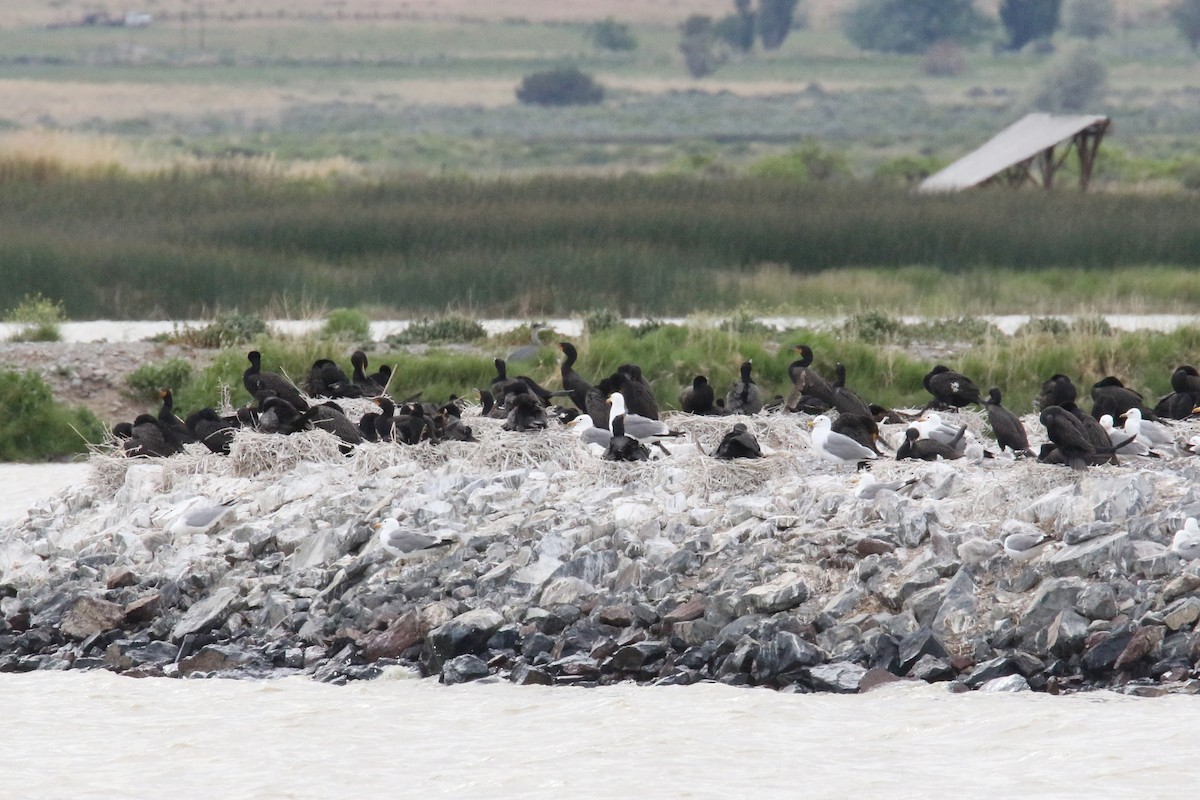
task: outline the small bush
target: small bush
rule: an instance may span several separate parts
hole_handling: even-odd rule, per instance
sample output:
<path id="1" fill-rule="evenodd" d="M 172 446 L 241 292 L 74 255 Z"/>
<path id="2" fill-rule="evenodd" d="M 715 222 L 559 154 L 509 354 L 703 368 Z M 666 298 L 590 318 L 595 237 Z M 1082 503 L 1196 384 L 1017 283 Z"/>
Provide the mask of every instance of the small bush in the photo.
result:
<path id="1" fill-rule="evenodd" d="M 604 90 L 591 76 L 574 67 L 565 67 L 531 74 L 525 76 L 516 92 L 517 98 L 521 103 L 548 106 L 562 106 L 596 104 L 603 102 Z"/>
<path id="2" fill-rule="evenodd" d="M 754 313 L 746 309 L 739 309 L 736 313 L 718 325 L 718 329 L 727 332 L 740 335 L 767 336 L 775 332 L 774 328 L 760 321 Z"/>
<path id="3" fill-rule="evenodd" d="M 200 328 L 183 327 L 177 329 L 171 334 L 162 338 L 169 343 L 207 349 L 219 349 L 247 343 L 268 332 L 267 325 L 262 319 L 254 315 L 240 313 L 236 311 L 220 314 L 210 323 Z"/>
<path id="4" fill-rule="evenodd" d="M 641 339 L 653 334 L 666 326 L 666 323 L 656 318 L 649 317 L 642 320 L 636 325 L 631 328 L 633 334 L 635 338 Z"/>
<path id="5" fill-rule="evenodd" d="M 435 319 L 425 318 L 412 322 L 405 331 L 390 336 L 387 341 L 388 346 L 397 346 L 432 343 L 463 343 L 486 338 L 486 331 L 477 321 L 456 315 L 452 315 Z"/>
<path id="6" fill-rule="evenodd" d="M 726 61 L 726 54 L 717 50 L 717 29 L 711 17 L 697 14 L 687 18 L 680 28 L 681 34 L 679 49 L 684 58 L 685 64 L 692 77 L 699 78 L 712 74 Z"/>
<path id="7" fill-rule="evenodd" d="M 85 452 L 89 443 L 99 443 L 105 438 L 105 428 L 88 409 L 68 407 L 54 400 L 51 390 L 35 372 L 2 371 L 0 375 L 0 461 L 37 461 Z"/>
<path id="8" fill-rule="evenodd" d="M 1054 112 L 1083 112 L 1088 110 L 1103 97 L 1107 81 L 1107 71 L 1103 63 L 1093 54 L 1085 49 L 1079 49 L 1066 55 L 1050 67 L 1041 90 L 1033 102 L 1039 110 Z"/>
<path id="9" fill-rule="evenodd" d="M 588 313 L 584 319 L 584 326 L 589 335 L 595 334 L 603 331 L 624 329 L 628 327 L 623 318 L 619 313 L 610 309 L 600 309 Z"/>
<path id="10" fill-rule="evenodd" d="M 1043 317 L 1041 318 L 1033 318 L 1019 327 L 1014 334 L 1014 337 L 1023 337 L 1045 335 L 1057 338 L 1066 336 L 1070 333 L 1071 327 L 1066 321 L 1053 317 Z"/>
<path id="11" fill-rule="evenodd" d="M 955 318 L 927 321 L 904 326 L 907 339 L 930 342 L 951 342 L 956 343 L 967 342 L 980 343 L 990 338 L 998 337 L 1003 335 L 997 326 L 987 320 L 974 317 L 963 316 Z"/>
<path id="12" fill-rule="evenodd" d="M 192 376 L 192 365 L 182 358 L 171 358 L 159 362 L 143 365 L 126 377 L 131 395 L 137 398 L 152 401 L 156 399 L 158 390 L 162 388 L 170 388 L 176 393 L 190 381 Z"/>
<path id="13" fill-rule="evenodd" d="M 908 188 L 916 185 L 942 168 L 945 164 L 938 159 L 927 156 L 903 156 L 881 164 L 873 173 L 873 180 L 878 183 Z"/>
<path id="14" fill-rule="evenodd" d="M 48 299 L 39 293 L 24 296 L 18 305 L 6 313 L 4 318 L 5 322 L 16 324 L 23 326 L 10 337 L 10 341 L 39 342 L 61 341 L 61 324 L 66 318 L 61 302 Z"/>
<path id="15" fill-rule="evenodd" d="M 328 315 L 321 331 L 321 337 L 334 340 L 360 343 L 370 341 L 370 318 L 360 310 L 343 308 L 331 311 Z"/>
<path id="16" fill-rule="evenodd" d="M 618 21 L 611 16 L 590 26 L 588 36 L 591 42 L 598 48 L 613 51 L 631 51 L 637 49 L 637 41 L 629 25 Z"/>
<path id="17" fill-rule="evenodd" d="M 843 154 L 825 149 L 818 142 L 809 142 L 785 153 L 763 158 L 750 165 L 749 170 L 751 175 L 807 182 L 826 182 L 851 177 L 848 160 Z"/>
<path id="18" fill-rule="evenodd" d="M 899 320 L 881 311 L 871 311 L 852 315 L 843 325 L 843 330 L 849 336 L 860 341 L 876 344 L 892 341 L 899 337 L 904 328 L 904 324 Z"/>

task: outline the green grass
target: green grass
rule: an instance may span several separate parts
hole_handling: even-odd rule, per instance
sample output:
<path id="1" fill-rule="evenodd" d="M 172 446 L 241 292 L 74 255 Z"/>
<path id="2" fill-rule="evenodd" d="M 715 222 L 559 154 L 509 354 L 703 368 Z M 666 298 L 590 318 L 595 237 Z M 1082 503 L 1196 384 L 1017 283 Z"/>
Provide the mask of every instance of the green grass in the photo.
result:
<path id="1" fill-rule="evenodd" d="M 884 307 L 894 314 L 1063 313 L 1084 309 L 1181 310 L 1200 302 L 1200 279 L 1191 271 L 1200 255 L 1193 203 L 1187 197 L 987 191 L 935 198 L 858 184 L 808 184 L 762 179 L 538 177 L 525 180 L 409 179 L 348 183 L 262 179 L 232 173 L 212 175 L 10 181 L 0 199 L 0 307 L 12 307 L 36 291 L 63 304 L 69 317 L 188 318 L 219 309 L 249 309 L 296 303 L 423 315 L 458 308 L 474 315 L 567 314 L 609 308 L 630 315 L 681 315 L 746 307 L 783 313 L 834 313 Z"/>

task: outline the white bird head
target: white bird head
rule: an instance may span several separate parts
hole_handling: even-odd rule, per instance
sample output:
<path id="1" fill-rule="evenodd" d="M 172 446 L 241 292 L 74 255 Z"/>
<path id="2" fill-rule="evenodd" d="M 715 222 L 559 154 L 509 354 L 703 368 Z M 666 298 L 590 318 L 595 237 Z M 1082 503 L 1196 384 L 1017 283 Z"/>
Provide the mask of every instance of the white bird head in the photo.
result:
<path id="1" fill-rule="evenodd" d="M 595 427 L 593 420 L 589 414 L 582 414 L 568 422 L 568 426 L 576 432 L 581 434 L 588 429 Z"/>
<path id="2" fill-rule="evenodd" d="M 611 407 L 611 417 L 619 416 L 627 413 L 625 399 L 621 392 L 617 391 L 609 395 L 607 402 Z"/>

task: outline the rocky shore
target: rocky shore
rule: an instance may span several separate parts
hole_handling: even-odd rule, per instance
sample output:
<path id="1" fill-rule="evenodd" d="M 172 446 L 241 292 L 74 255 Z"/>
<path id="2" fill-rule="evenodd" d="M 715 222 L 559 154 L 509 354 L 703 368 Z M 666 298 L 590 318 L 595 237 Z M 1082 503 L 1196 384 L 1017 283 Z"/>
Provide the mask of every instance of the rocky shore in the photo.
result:
<path id="1" fill-rule="evenodd" d="M 1190 455 L 1130 460 L 1081 473 L 1030 461 L 878 462 L 867 475 L 816 461 L 800 416 L 743 418 L 770 453 L 758 461 L 717 462 L 684 445 L 670 458 L 639 464 L 601 462 L 563 428 L 523 435 L 501 431 L 497 420 L 471 419 L 481 444 L 365 445 L 346 458 L 322 430 L 286 437 L 241 432 L 229 458 L 195 450 L 163 461 L 94 454 L 90 483 L 31 509 L 26 518 L 0 531 L 0 671 L 103 668 L 134 676 L 268 676 L 302 673 L 330 682 L 372 678 L 388 667 L 410 668 L 448 683 L 484 679 L 543 684 L 684 684 L 707 680 L 793 691 L 856 692 L 896 678 L 947 682 L 955 689 L 1073 691 L 1105 687 L 1142 695 L 1200 691 L 1200 563 L 1183 562 L 1168 546 L 1187 516 L 1200 515 L 1200 462 Z M 381 548 L 372 523 L 395 517 L 403 529 L 449 537 L 451 545 L 406 561 Z M 679 417 L 670 421 L 709 451 L 734 420 Z M 1000 544 L 1012 532 L 1043 532 L 1055 540 L 1029 560 L 1016 560 Z M 963 413 L 962 420 L 979 430 L 979 415 Z M 1033 417 L 1024 420 L 1036 439 L 1041 430 Z"/>

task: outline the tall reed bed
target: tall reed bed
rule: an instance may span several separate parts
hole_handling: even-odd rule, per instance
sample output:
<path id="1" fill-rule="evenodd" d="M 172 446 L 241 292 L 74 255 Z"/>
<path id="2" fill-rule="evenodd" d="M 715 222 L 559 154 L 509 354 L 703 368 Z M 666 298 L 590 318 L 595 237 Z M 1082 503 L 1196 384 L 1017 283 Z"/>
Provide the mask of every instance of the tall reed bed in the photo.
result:
<path id="1" fill-rule="evenodd" d="M 36 179 L 18 170 L 10 173 L 0 197 L 0 308 L 34 291 L 63 301 L 71 317 L 187 316 L 206 309 L 304 301 L 335 306 L 369 305 L 412 314 L 459 306 L 485 313 L 567 313 L 607 307 L 631 314 L 686 314 L 696 310 L 726 310 L 747 302 L 771 308 L 826 312 L 863 307 L 864 292 L 895 313 L 1077 310 L 1082 304 L 1187 308 L 1200 301 L 1200 283 L 1189 270 L 1200 258 L 1200 229 L 1194 224 L 1194 203 L 1180 197 L 993 191 L 930 198 L 864 186 L 813 186 L 762 179 L 703 180 L 677 177 L 541 177 L 524 180 L 396 178 L 374 183 L 301 180 L 244 173 L 66 176 L 44 171 Z"/>

